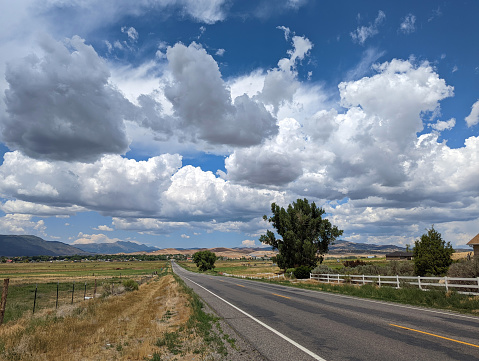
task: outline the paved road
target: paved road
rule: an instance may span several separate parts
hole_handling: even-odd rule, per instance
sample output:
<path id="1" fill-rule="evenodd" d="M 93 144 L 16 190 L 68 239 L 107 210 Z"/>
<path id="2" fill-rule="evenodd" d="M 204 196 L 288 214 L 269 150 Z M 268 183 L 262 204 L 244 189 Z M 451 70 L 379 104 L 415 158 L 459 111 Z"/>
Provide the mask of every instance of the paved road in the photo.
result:
<path id="1" fill-rule="evenodd" d="M 189 272 L 173 263 L 173 270 L 222 317 L 268 360 L 386 360 L 390 361 L 401 360 L 479 360 L 479 317 L 458 314 L 441 311 L 357 298 L 322 292 L 305 290 L 241 279 L 210 276 Z"/>

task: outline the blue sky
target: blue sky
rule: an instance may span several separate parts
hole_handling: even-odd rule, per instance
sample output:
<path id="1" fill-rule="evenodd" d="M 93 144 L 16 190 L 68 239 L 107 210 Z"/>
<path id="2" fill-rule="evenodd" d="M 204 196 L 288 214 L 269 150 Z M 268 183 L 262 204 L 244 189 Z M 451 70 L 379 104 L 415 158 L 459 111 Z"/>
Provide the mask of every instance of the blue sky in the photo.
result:
<path id="1" fill-rule="evenodd" d="M 479 232 L 479 46 L 478 2 L 474 1 L 349 1 L 327 2 L 301 0 L 273 1 L 181 0 L 99 1 L 21 0 L 14 3 L 0 0 L 0 176 L 0 234 L 31 234 L 72 244 L 128 240 L 159 247 L 261 246 L 258 239 L 268 228 L 261 215 L 269 214 L 272 201 L 284 206 L 304 196 L 324 208 L 330 220 L 344 230 L 344 240 L 381 244 L 411 244 L 433 224 L 453 246 L 463 246 Z"/>

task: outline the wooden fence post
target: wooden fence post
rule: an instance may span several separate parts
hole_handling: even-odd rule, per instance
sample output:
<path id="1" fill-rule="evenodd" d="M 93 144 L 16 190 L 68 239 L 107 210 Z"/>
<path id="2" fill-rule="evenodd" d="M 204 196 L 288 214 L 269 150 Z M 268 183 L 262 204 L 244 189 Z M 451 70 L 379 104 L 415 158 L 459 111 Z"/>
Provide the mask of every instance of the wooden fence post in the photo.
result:
<path id="1" fill-rule="evenodd" d="M 97 292 L 97 279 L 95 279 L 95 282 L 94 289 L 93 297 L 94 299 Z"/>
<path id="2" fill-rule="evenodd" d="M 36 285 L 34 297 L 33 313 L 34 314 L 36 306 L 37 292 L 37 283 Z"/>
<path id="3" fill-rule="evenodd" d="M 56 297 L 56 309 L 58 308 L 58 304 L 59 292 L 59 281 L 57 281 Z"/>
<path id="4" fill-rule="evenodd" d="M 7 296 L 8 292 L 9 278 L 5 279 L 4 280 L 2 294 L 1 302 L 0 307 L 0 325 L 4 324 L 3 323 L 4 316 L 5 312 Z"/>
<path id="5" fill-rule="evenodd" d="M 73 281 L 72 290 L 72 295 L 71 304 L 73 304 L 74 298 L 75 285 L 75 281 Z"/>

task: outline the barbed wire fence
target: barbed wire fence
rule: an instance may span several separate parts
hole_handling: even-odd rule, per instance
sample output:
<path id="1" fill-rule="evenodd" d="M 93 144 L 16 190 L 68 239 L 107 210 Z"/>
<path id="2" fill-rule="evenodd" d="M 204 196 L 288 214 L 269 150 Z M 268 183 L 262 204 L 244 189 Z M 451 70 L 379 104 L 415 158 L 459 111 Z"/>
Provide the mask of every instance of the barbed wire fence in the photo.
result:
<path id="1" fill-rule="evenodd" d="M 73 277 L 73 279 L 67 280 L 59 280 L 48 282 L 42 282 L 38 280 L 35 282 L 10 282 L 9 278 L 4 279 L 3 285 L 1 289 L 2 298 L 0 304 L 0 325 L 2 325 L 4 320 L 17 319 L 26 312 L 30 312 L 33 315 L 43 309 L 57 309 L 63 306 L 76 304 L 83 301 L 95 298 L 121 294 L 125 292 L 124 281 L 133 280 L 139 285 L 146 283 L 154 278 L 162 275 L 167 270 L 162 268 L 147 274 L 135 275 L 128 275 L 108 276 L 102 277 L 98 275 Z"/>

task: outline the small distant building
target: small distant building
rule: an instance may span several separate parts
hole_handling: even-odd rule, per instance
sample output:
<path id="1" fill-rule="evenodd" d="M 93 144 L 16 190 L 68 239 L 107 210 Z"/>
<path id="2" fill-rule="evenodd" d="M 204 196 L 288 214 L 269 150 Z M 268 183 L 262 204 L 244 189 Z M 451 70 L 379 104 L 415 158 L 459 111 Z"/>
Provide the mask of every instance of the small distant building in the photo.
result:
<path id="1" fill-rule="evenodd" d="M 466 244 L 472 247 L 473 247 L 474 256 L 478 256 L 479 258 L 479 234 L 478 234 Z"/>
<path id="2" fill-rule="evenodd" d="M 391 260 L 389 261 L 396 260 L 412 260 L 413 256 L 413 253 L 411 252 L 405 252 L 397 251 L 387 254 L 386 255 L 386 260 Z"/>

